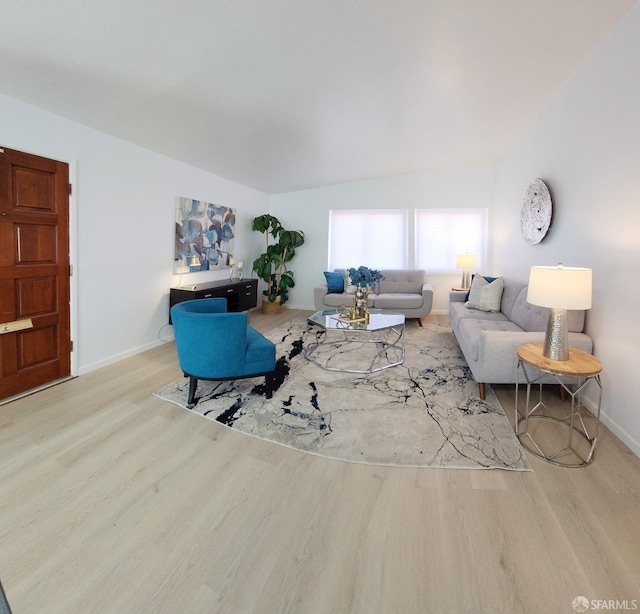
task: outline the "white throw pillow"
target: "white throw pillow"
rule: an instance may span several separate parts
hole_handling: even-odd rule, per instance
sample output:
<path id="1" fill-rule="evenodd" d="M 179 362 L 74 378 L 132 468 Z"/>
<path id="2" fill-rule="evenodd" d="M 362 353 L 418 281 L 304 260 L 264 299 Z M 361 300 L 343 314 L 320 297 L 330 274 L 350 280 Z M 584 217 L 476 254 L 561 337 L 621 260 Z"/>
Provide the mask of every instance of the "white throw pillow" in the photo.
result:
<path id="1" fill-rule="evenodd" d="M 499 277 L 490 283 L 481 275 L 475 274 L 469 293 L 469 298 L 466 303 L 466 307 L 488 312 L 495 312 L 500 311 L 502 297 L 504 286 L 504 281 L 502 277 Z"/>
<path id="2" fill-rule="evenodd" d="M 346 270 L 344 272 L 344 292 L 348 294 L 355 294 L 356 288 L 356 286 L 352 284 L 349 272 L 350 271 Z"/>

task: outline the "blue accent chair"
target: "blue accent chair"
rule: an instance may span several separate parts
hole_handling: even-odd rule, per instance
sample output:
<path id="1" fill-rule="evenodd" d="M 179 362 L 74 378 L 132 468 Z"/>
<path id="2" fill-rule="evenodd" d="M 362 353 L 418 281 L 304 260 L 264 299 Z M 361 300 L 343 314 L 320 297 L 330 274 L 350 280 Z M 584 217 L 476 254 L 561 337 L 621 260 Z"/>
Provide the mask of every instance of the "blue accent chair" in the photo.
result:
<path id="1" fill-rule="evenodd" d="M 248 318 L 245 312 L 228 313 L 226 298 L 213 298 L 180 302 L 171 308 L 171 315 L 180 367 L 186 376 L 190 378 L 187 407 L 192 408 L 198 402 L 195 397 L 198 380 L 232 380 L 251 377 L 265 376 L 265 392 L 267 399 L 272 397 L 276 361 L 275 356 L 275 345 L 254 329 L 248 325 Z"/>

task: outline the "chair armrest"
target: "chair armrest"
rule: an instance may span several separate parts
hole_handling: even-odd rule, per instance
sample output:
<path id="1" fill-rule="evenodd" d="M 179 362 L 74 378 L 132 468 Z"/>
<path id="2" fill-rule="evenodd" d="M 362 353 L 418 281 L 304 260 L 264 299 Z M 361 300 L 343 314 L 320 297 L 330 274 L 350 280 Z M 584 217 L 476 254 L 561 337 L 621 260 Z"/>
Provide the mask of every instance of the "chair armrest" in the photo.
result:
<path id="1" fill-rule="evenodd" d="M 424 283 L 422 287 L 422 291 L 423 305 L 426 310 L 428 307 L 428 312 L 430 313 L 432 308 L 433 302 L 433 286 L 429 283 Z"/>

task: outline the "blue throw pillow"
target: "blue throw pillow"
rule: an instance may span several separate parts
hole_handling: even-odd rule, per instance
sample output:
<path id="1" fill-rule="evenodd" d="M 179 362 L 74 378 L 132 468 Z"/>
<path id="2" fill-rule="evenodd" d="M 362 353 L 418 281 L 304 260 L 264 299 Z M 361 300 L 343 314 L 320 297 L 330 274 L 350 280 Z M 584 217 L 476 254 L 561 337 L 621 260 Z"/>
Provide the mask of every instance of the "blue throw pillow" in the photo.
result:
<path id="1" fill-rule="evenodd" d="M 344 293 L 344 274 L 341 272 L 324 272 L 328 288 L 328 293 Z"/>
<path id="2" fill-rule="evenodd" d="M 485 280 L 489 283 L 490 283 L 494 281 L 499 278 L 495 277 L 483 276 Z M 470 290 L 466 293 L 466 295 L 464 301 L 466 302 L 469 300 Z M 475 274 L 473 274 L 471 278 L 471 283 L 473 283 L 473 279 L 475 278 Z"/>

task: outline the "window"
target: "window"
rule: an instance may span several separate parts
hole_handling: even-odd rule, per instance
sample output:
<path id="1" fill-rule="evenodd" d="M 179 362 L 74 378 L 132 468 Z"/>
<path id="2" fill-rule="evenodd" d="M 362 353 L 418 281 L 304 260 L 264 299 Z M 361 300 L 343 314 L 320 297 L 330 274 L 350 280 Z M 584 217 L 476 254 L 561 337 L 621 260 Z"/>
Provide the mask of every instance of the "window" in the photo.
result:
<path id="1" fill-rule="evenodd" d="M 479 270 L 486 266 L 488 209 L 417 209 L 414 216 L 415 262 L 409 263 L 410 244 L 409 235 L 409 211 L 405 209 L 333 210 L 329 212 L 329 234 L 328 269 L 356 267 L 362 265 L 377 269 L 400 269 L 413 268 L 422 269 L 430 273 L 459 273 L 455 266 L 456 255 L 465 253 L 476 254 Z"/>
<path id="2" fill-rule="evenodd" d="M 419 209 L 415 211 L 416 268 L 435 273 L 451 273 L 456 271 L 455 265 L 456 255 L 461 254 L 476 254 L 477 258 L 478 269 L 482 269 L 486 262 L 488 209 Z"/>
<path id="3" fill-rule="evenodd" d="M 333 210 L 329 212 L 329 269 L 356 267 L 363 265 L 376 269 L 408 269 L 408 211 L 404 209 L 376 210 Z"/>

